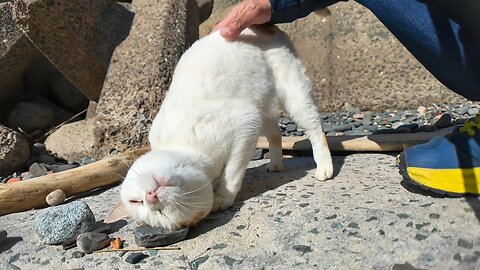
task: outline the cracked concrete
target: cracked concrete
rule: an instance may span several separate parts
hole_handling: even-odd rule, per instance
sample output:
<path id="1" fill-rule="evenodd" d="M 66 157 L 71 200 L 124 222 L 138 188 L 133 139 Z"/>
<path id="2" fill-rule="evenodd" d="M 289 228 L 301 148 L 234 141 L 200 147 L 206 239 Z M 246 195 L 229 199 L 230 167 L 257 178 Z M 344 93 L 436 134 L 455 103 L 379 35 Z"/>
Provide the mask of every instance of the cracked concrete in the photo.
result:
<path id="1" fill-rule="evenodd" d="M 128 254 L 110 253 L 91 254 L 81 258 L 71 258 L 75 249 L 63 251 L 61 246 L 40 246 L 32 234 L 32 221 L 41 209 L 0 217 L 0 229 L 7 230 L 9 237 L 0 247 L 0 269 L 14 269 L 12 265 L 25 269 L 156 269 L 387 269 L 442 269 L 479 269 L 480 247 L 479 225 L 480 203 L 476 197 L 455 199 L 449 198 L 436 198 L 403 186 L 395 165 L 395 156 L 384 154 L 353 154 L 346 156 L 334 156 L 336 176 L 332 181 L 320 182 L 313 179 L 314 164 L 312 157 L 299 157 L 285 160 L 285 170 L 280 173 L 265 173 L 265 164 L 268 160 L 252 161 L 246 175 L 243 187 L 233 208 L 209 216 L 196 227 L 191 229 L 187 239 L 177 244 L 182 249 L 178 251 L 149 251 L 149 256 L 136 265 L 125 263 Z M 118 199 L 118 186 L 99 191 L 81 199 L 90 205 L 98 220 L 103 219 Z M 129 222 L 110 237 L 120 236 L 131 247 L 135 246 L 133 239 L 134 222 Z"/>

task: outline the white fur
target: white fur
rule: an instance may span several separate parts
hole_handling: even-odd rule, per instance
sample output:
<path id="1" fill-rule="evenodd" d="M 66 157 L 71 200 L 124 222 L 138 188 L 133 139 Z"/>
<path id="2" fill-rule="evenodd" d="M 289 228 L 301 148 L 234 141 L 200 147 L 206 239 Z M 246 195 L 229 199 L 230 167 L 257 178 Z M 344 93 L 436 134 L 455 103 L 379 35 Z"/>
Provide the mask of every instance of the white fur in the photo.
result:
<path id="1" fill-rule="evenodd" d="M 315 162 L 317 163 L 316 178 L 320 180 L 331 178 L 333 173 L 332 161 L 317 111 L 311 96 L 311 84 L 306 75 L 303 67 L 292 51 L 290 42 L 284 33 L 273 27 L 274 34 L 266 33 L 262 30 L 245 30 L 236 42 L 225 41 L 217 31 L 194 43 L 191 48 L 184 53 L 176 67 L 171 85 L 159 112 L 154 120 L 149 136 L 152 151 L 138 159 L 127 174 L 121 190 L 122 200 L 133 217 L 150 225 L 171 228 L 193 225 L 210 212 L 225 209 L 232 205 L 242 182 L 243 177 L 259 136 L 264 133 L 270 144 L 271 161 L 267 167 L 270 172 L 282 170 L 281 133 L 276 121 L 281 108 L 304 128 L 312 143 Z M 160 201 L 152 205 L 146 202 L 145 197 L 148 191 L 155 191 Z M 143 205 L 130 203 L 131 200 L 143 201 Z"/>

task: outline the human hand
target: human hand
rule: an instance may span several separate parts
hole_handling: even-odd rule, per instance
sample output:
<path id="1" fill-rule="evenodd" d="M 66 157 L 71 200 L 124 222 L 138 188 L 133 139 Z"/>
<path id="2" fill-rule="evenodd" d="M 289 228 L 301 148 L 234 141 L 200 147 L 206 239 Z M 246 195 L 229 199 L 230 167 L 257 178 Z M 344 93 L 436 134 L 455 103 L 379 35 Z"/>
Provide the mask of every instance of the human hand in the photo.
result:
<path id="1" fill-rule="evenodd" d="M 231 40 L 235 40 L 240 34 L 244 29 L 252 25 L 258 24 L 262 24 L 270 21 L 271 17 L 272 8 L 269 0 L 246 0 L 235 6 L 229 13 L 228 13 L 226 17 L 213 28 L 212 32 L 215 31 L 220 30 L 220 34 L 226 39 Z"/>

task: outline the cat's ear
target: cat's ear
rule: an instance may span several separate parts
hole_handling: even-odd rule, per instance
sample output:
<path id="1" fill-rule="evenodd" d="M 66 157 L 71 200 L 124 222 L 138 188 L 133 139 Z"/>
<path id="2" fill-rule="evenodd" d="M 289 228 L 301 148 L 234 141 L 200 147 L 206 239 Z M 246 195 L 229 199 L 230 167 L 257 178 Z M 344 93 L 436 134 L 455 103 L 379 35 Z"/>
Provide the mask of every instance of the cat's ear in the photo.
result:
<path id="1" fill-rule="evenodd" d="M 119 201 L 115 206 L 107 215 L 104 221 L 105 223 L 110 224 L 108 223 L 113 223 L 120 220 L 124 219 L 128 219 L 130 216 L 125 206 L 122 201 Z"/>

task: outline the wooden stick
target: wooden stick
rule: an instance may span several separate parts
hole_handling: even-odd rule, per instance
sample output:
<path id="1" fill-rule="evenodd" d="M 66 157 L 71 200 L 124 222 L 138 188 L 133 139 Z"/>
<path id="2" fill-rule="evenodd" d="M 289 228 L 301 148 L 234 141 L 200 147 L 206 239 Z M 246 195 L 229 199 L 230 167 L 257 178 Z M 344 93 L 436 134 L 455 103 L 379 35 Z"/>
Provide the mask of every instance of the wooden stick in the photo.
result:
<path id="1" fill-rule="evenodd" d="M 54 190 L 59 189 L 64 191 L 67 197 L 79 194 L 83 192 L 92 190 L 99 187 L 106 186 L 116 183 L 122 180 L 121 176 L 126 174 L 131 164 L 140 156 L 148 150 L 148 147 L 136 150 L 127 152 L 112 156 L 96 162 L 70 170 L 52 174 L 10 184 L 0 184 L 0 215 L 23 211 L 44 206 L 46 206 L 45 197 Z"/>
<path id="2" fill-rule="evenodd" d="M 139 248 L 121 249 L 109 249 L 93 251 L 93 253 L 104 253 L 108 252 L 127 251 L 139 251 L 158 250 L 181 250 L 181 248 L 179 247 L 174 246 L 172 247 L 162 247 L 144 248 Z"/>
<path id="3" fill-rule="evenodd" d="M 345 135 L 341 136 L 327 136 L 327 139 L 330 151 L 347 151 L 362 152 L 379 151 L 383 152 L 390 151 L 402 151 L 406 148 L 410 147 L 414 145 L 424 143 L 436 136 L 442 136 L 449 132 L 449 129 L 432 132 L 406 133 L 396 134 L 378 134 L 363 136 L 349 136 Z M 312 150 L 310 142 L 306 136 L 299 137 L 282 137 L 282 148 L 286 150 Z M 260 137 L 257 144 L 257 148 L 264 149 L 268 149 L 268 140 L 264 137 Z"/>

